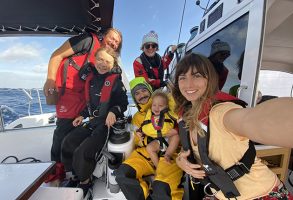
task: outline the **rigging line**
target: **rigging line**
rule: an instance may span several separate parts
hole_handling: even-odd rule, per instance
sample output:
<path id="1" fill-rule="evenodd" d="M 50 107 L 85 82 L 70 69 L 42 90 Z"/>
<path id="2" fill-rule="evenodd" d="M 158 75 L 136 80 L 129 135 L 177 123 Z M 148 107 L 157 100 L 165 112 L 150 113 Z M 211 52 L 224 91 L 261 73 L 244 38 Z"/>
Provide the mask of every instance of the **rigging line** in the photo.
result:
<path id="1" fill-rule="evenodd" d="M 184 1 L 184 5 L 182 13 L 180 27 L 179 34 L 178 38 L 177 45 L 179 44 L 181 33 L 183 21 L 185 10 L 186 4 L 186 0 Z"/>
<path id="2" fill-rule="evenodd" d="M 208 0 L 207 4 L 206 5 L 205 11 L 204 12 L 204 16 L 206 14 L 210 1 L 211 0 Z"/>

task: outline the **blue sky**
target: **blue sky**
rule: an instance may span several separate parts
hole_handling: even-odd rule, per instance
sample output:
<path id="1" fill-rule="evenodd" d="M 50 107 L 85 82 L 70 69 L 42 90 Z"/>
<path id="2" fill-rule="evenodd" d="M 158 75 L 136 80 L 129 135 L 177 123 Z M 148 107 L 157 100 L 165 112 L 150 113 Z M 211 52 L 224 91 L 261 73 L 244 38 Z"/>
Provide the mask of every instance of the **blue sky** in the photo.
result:
<path id="1" fill-rule="evenodd" d="M 184 4 L 184 0 L 150 0 L 146 1 L 142 0 L 116 0 L 114 10 L 113 25 L 121 31 L 123 35 L 123 45 L 121 58 L 122 58 L 123 67 L 129 79 L 134 78 L 132 64 L 135 58 L 141 54 L 140 46 L 143 35 L 152 30 L 156 31 L 159 36 L 159 43 L 160 49 L 159 53 L 162 55 L 168 45 L 177 43 L 181 18 L 182 11 Z M 46 78 L 47 66 L 51 53 L 63 43 L 68 38 L 64 37 L 0 37 L 0 88 L 6 87 L 11 88 L 42 88 Z M 186 8 L 183 23 L 180 42 L 186 42 L 190 36 L 189 31 L 193 26 L 198 25 L 203 12 L 196 4 L 194 0 L 186 0 Z M 202 0 L 200 4 L 205 6 L 206 0 Z"/>

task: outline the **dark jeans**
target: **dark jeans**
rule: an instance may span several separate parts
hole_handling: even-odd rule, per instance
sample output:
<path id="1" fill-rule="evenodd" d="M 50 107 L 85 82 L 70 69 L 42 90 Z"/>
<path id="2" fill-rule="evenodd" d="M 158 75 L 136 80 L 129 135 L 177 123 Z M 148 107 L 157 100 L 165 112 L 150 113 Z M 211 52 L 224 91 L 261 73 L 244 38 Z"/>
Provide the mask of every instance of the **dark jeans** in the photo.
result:
<path id="1" fill-rule="evenodd" d="M 58 118 L 56 124 L 57 126 L 55 130 L 54 129 L 53 141 L 51 149 L 51 159 L 52 161 L 61 162 L 61 145 L 63 141 L 63 140 L 68 134 L 71 131 L 75 128 L 72 124 L 73 119 Z"/>
<path id="2" fill-rule="evenodd" d="M 93 131 L 87 128 L 83 127 L 77 127 L 66 136 L 62 144 L 62 161 L 64 164 L 66 171 L 73 171 L 78 177 L 80 181 L 84 181 L 88 179 L 94 171 L 96 164 L 96 154 L 100 153 L 106 142 L 108 130 L 105 125 L 105 119 L 97 125 Z"/>

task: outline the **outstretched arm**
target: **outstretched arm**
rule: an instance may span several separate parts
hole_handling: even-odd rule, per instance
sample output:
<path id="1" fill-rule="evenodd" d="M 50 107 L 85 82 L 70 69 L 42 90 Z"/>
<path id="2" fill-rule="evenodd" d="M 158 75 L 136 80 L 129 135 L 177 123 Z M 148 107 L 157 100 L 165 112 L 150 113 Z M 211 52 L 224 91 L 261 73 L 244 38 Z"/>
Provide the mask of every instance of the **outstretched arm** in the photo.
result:
<path id="1" fill-rule="evenodd" d="M 254 108 L 236 109 L 231 110 L 226 113 L 224 117 L 224 124 L 227 129 L 236 134 L 242 136 L 246 137 L 254 141 L 264 144 L 280 146 L 289 147 L 293 148 L 293 98 L 285 97 L 270 100 L 258 105 Z"/>
<path id="2" fill-rule="evenodd" d="M 44 86 L 44 93 L 47 97 L 48 95 L 48 90 L 51 89 L 57 89 L 55 83 L 57 71 L 60 64 L 63 59 L 70 56 L 74 54 L 74 52 L 68 40 L 63 44 L 63 45 L 53 52 L 49 61 L 48 68 L 47 79 Z"/>

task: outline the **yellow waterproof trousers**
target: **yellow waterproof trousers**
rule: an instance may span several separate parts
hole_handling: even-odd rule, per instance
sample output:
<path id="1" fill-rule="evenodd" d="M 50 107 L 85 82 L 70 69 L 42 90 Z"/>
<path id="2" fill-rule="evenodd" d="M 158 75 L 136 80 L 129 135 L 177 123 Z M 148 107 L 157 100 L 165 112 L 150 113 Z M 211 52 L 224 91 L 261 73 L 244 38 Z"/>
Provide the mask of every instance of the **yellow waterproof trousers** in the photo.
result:
<path id="1" fill-rule="evenodd" d="M 135 149 L 132 153 L 116 171 L 116 180 L 125 196 L 129 200 L 144 200 L 150 195 L 152 200 L 182 200 L 183 194 L 183 188 L 181 185 L 181 180 L 183 172 L 176 164 L 175 159 L 170 163 L 165 161 L 164 157 L 160 157 L 159 163 L 156 170 L 154 167 L 149 157 L 145 147 Z M 155 178 L 152 184 L 152 194 L 149 193 L 149 184 L 144 180 L 144 176 L 155 175 Z"/>

